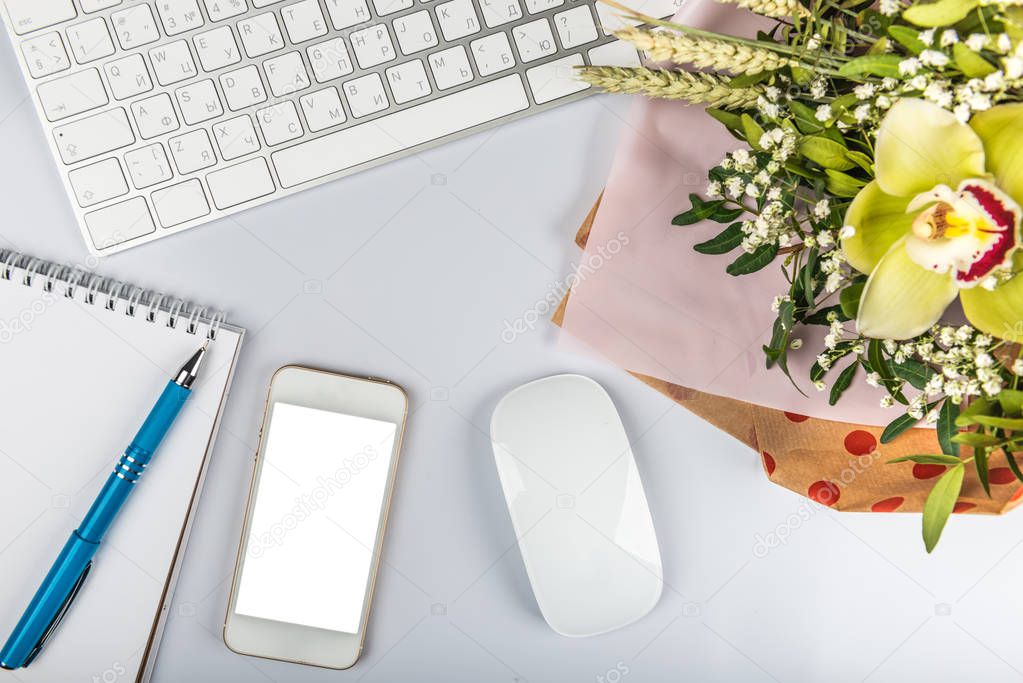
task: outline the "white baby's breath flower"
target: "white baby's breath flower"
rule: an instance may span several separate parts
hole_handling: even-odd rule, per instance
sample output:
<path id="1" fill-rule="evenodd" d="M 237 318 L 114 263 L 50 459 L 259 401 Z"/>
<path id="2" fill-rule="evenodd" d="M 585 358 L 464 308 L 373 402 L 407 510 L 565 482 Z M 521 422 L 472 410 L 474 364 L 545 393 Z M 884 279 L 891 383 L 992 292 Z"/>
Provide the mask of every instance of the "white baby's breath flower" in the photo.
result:
<path id="1" fill-rule="evenodd" d="M 856 107 L 853 112 L 853 116 L 858 123 L 862 123 L 869 119 L 871 114 L 871 105 L 866 103 Z"/>
<path id="2" fill-rule="evenodd" d="M 818 380 L 813 383 L 814 388 L 818 390 L 819 391 L 824 391 L 827 387 L 827 386 L 823 381 L 819 380 Z"/>
<path id="3" fill-rule="evenodd" d="M 991 73 L 984 78 L 983 89 L 988 92 L 999 91 L 1005 87 L 1005 80 L 1004 73 L 1000 70 Z"/>
<path id="4" fill-rule="evenodd" d="M 869 372 L 866 377 L 866 383 L 873 387 L 880 387 L 880 377 L 879 373 L 875 372 Z"/>
<path id="5" fill-rule="evenodd" d="M 834 245 L 834 237 L 832 232 L 826 230 L 822 230 L 816 234 L 816 242 L 822 249 L 826 249 Z"/>
<path id="6" fill-rule="evenodd" d="M 876 86 L 872 83 L 864 83 L 854 87 L 853 91 L 857 99 L 863 100 L 871 98 L 876 93 Z"/>
<path id="7" fill-rule="evenodd" d="M 995 48 L 1001 53 L 1005 54 L 1009 53 L 1012 48 L 1012 42 L 1008 34 L 1002 33 L 997 36 L 995 43 Z"/>
<path id="8" fill-rule="evenodd" d="M 1010 57 L 1003 60 L 1003 65 L 1006 78 L 1013 80 L 1020 79 L 1023 75 L 1023 57 Z"/>
<path id="9" fill-rule="evenodd" d="M 830 203 L 828 199 L 821 199 L 814 205 L 813 210 L 814 215 L 817 219 L 822 220 L 828 217 L 830 212 Z"/>
<path id="10" fill-rule="evenodd" d="M 977 53 L 983 50 L 987 42 L 987 35 L 980 33 L 974 33 L 967 37 L 965 41 L 966 46 Z"/>
<path id="11" fill-rule="evenodd" d="M 961 103 L 956 106 L 953 111 L 956 118 L 961 124 L 965 124 L 969 121 L 971 114 L 970 106 L 966 103 Z"/>
<path id="12" fill-rule="evenodd" d="M 929 46 L 933 45 L 935 32 L 935 29 L 931 28 L 924 31 L 920 31 L 918 34 L 919 39 L 924 45 Z"/>
<path id="13" fill-rule="evenodd" d="M 842 274 L 839 272 L 834 272 L 829 274 L 825 282 L 825 289 L 829 294 L 839 290 L 842 284 L 843 278 Z"/>
<path id="14" fill-rule="evenodd" d="M 720 198 L 722 191 L 722 184 L 718 181 L 711 181 L 708 185 L 706 189 L 706 194 L 711 198 Z"/>
<path id="15" fill-rule="evenodd" d="M 991 108 L 992 104 L 990 96 L 982 93 L 974 93 L 968 98 L 967 103 L 972 111 L 985 111 Z"/>
<path id="16" fill-rule="evenodd" d="M 880 407 L 885 408 L 890 408 L 893 404 L 893 399 L 890 395 L 885 395 L 880 399 L 879 403 Z"/>
<path id="17" fill-rule="evenodd" d="M 908 82 L 907 87 L 910 90 L 917 90 L 921 91 L 925 90 L 930 82 L 928 76 L 921 74 L 914 77 Z"/>
<path id="18" fill-rule="evenodd" d="M 817 121 L 826 122 L 831 118 L 832 114 L 832 110 L 830 104 L 822 104 L 817 107 L 815 114 L 815 117 Z"/>
<path id="19" fill-rule="evenodd" d="M 959 41 L 958 33 L 953 29 L 946 29 L 941 34 L 939 42 L 941 47 L 947 47 L 953 45 Z"/>
<path id="20" fill-rule="evenodd" d="M 898 68 L 900 75 L 908 75 L 913 76 L 918 72 L 921 66 L 921 62 L 918 58 L 914 57 L 899 61 Z"/>
<path id="21" fill-rule="evenodd" d="M 885 95 L 879 95 L 875 101 L 875 105 L 880 109 L 888 109 L 892 104 L 892 99 Z"/>
<path id="22" fill-rule="evenodd" d="M 925 50 L 919 54 L 919 61 L 924 65 L 934 67 L 940 69 L 945 67 L 949 62 L 949 57 L 942 52 L 935 50 Z"/>
<path id="23" fill-rule="evenodd" d="M 928 424 L 935 424 L 938 420 L 939 417 L 937 409 L 933 409 L 927 413 L 925 417 L 925 422 Z"/>
<path id="24" fill-rule="evenodd" d="M 1023 375 L 1023 359 L 1016 359 L 1012 365 L 1012 373 L 1018 376 Z"/>
<path id="25" fill-rule="evenodd" d="M 931 83 L 924 89 L 923 94 L 925 98 L 944 108 L 948 108 L 952 105 L 953 95 L 942 83 L 936 81 Z"/>
<path id="26" fill-rule="evenodd" d="M 806 48 L 811 51 L 814 51 L 820 48 L 821 44 L 821 35 L 818 33 L 814 33 L 810 39 L 806 42 Z"/>
<path id="27" fill-rule="evenodd" d="M 796 350 L 800 349 L 803 344 L 803 339 L 796 338 L 791 341 L 789 345 L 791 349 Z"/>
<path id="28" fill-rule="evenodd" d="M 844 225 L 839 232 L 839 238 L 844 240 L 852 237 L 855 235 L 856 231 L 855 227 L 851 225 Z"/>

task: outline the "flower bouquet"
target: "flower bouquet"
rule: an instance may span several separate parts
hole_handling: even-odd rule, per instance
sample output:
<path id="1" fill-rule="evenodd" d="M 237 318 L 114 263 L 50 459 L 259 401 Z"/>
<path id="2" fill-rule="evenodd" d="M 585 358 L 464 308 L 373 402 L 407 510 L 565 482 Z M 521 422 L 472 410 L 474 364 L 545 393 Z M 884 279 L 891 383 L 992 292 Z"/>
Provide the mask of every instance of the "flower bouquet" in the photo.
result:
<path id="1" fill-rule="evenodd" d="M 695 246 L 698 253 L 715 256 L 731 254 L 727 272 L 737 277 L 769 267 L 781 267 L 789 288 L 763 303 L 777 312 L 770 342 L 763 347 L 766 365 L 788 375 L 799 392 L 806 386 L 826 392 L 833 406 L 857 380 L 878 388 L 880 405 L 893 407 L 893 418 L 880 438 L 888 443 L 921 421 L 935 425 L 940 452 L 908 455 L 897 460 L 945 467 L 924 504 L 923 537 L 928 553 L 934 548 L 959 496 L 967 465 L 974 466 L 983 489 L 990 494 L 988 461 L 1001 451 L 1014 477 L 1023 482 L 1023 472 L 1014 455 L 1023 442 L 1023 287 L 1020 225 L 1023 214 L 1023 6 L 1018 0 L 942 0 L 920 3 L 813 0 L 728 0 L 773 21 L 773 28 L 749 39 L 657 20 L 606 0 L 637 25 L 615 33 L 647 54 L 659 67 L 582 66 L 580 76 L 601 89 L 708 105 L 705 111 L 744 144 L 711 168 L 706 193 L 690 196 L 691 206 L 672 221 L 679 227 L 712 220 L 726 226 L 713 238 Z M 828 331 L 807 379 L 789 375 L 788 353 L 802 345 L 800 329 L 820 325 Z"/>

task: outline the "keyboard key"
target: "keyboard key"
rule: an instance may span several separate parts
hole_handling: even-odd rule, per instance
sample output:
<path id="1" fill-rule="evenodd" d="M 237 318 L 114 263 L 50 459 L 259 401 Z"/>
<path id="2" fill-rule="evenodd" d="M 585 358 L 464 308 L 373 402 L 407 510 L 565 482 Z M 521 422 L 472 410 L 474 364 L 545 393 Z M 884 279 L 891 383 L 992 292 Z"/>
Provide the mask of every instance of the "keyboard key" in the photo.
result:
<path id="1" fill-rule="evenodd" d="M 174 176 L 164 148 L 162 144 L 156 143 L 151 145 L 130 151 L 124 157 L 129 175 L 136 189 L 143 189 L 169 180 Z"/>
<path id="2" fill-rule="evenodd" d="M 99 17 L 70 27 L 66 31 L 69 45 L 76 60 L 79 64 L 85 64 L 114 54 L 115 49 L 104 19 Z"/>
<path id="3" fill-rule="evenodd" d="M 386 109 L 389 105 L 379 74 L 373 73 L 344 83 L 343 90 L 348 101 L 353 117 L 357 118 L 366 116 Z"/>
<path id="4" fill-rule="evenodd" d="M 227 66 L 235 64 L 241 61 L 241 55 L 230 27 L 224 26 L 197 35 L 192 39 L 200 64 L 204 71 L 211 72 Z"/>
<path id="5" fill-rule="evenodd" d="M 203 0 L 206 7 L 208 16 L 212 22 L 220 21 L 240 15 L 249 10 L 245 0 Z"/>
<path id="6" fill-rule="evenodd" d="M 177 130 L 180 125 L 170 97 L 167 93 L 160 93 L 151 97 L 131 103 L 131 110 L 141 136 L 145 139 L 150 139 Z"/>
<path id="7" fill-rule="evenodd" d="M 247 114 L 214 125 L 213 132 L 222 157 L 226 162 L 259 150 L 260 144 L 251 120 Z"/>
<path id="8" fill-rule="evenodd" d="M 385 73 L 395 102 L 400 105 L 425 96 L 431 94 L 432 90 L 422 61 L 417 59 L 401 65 L 388 68 Z"/>
<path id="9" fill-rule="evenodd" d="M 335 30 L 341 30 L 370 20 L 371 16 L 365 0 L 326 0 L 327 9 L 333 26 Z"/>
<path id="10" fill-rule="evenodd" d="M 156 228 L 151 216 L 146 200 L 141 196 L 86 214 L 85 222 L 96 250 L 107 249 L 127 241 L 155 232 Z"/>
<path id="11" fill-rule="evenodd" d="M 157 4 L 157 10 L 160 16 L 165 31 L 168 36 L 173 36 L 202 26 L 204 22 L 197 0 L 160 0 Z"/>
<path id="12" fill-rule="evenodd" d="M 106 105 L 108 98 L 98 71 L 92 68 L 55 79 L 42 84 L 36 90 L 48 121 L 57 121 Z"/>
<path id="13" fill-rule="evenodd" d="M 80 0 L 80 2 L 82 9 L 85 13 L 91 13 L 96 12 L 119 5 L 124 1 L 122 0 Z"/>
<path id="14" fill-rule="evenodd" d="M 88 166 L 77 168 L 69 172 L 68 177 L 78 204 L 83 208 L 98 204 L 128 193 L 129 189 L 119 162 L 115 157 Z"/>
<path id="15" fill-rule="evenodd" d="M 292 43 L 301 43 L 325 35 L 328 31 L 325 20 L 317 0 L 305 0 L 294 4 L 286 6 L 281 11 L 287 33 Z"/>
<path id="16" fill-rule="evenodd" d="M 303 131 L 294 102 L 286 101 L 256 111 L 256 118 L 263 133 L 264 140 L 268 146 L 274 146 L 301 137 Z"/>
<path id="17" fill-rule="evenodd" d="M 252 59 L 285 47 L 275 13 L 269 12 L 242 20 L 238 24 L 238 29 L 245 52 Z"/>
<path id="18" fill-rule="evenodd" d="M 149 53 L 157 81 L 164 86 L 170 85 L 197 76 L 197 69 L 186 40 L 180 40 L 151 49 Z"/>
<path id="19" fill-rule="evenodd" d="M 290 188 L 379 158 L 525 109 L 530 106 L 519 76 L 514 74 L 378 118 L 370 122 L 345 129 L 272 153 L 272 159 L 283 187 Z"/>
<path id="20" fill-rule="evenodd" d="M 149 5 L 141 4 L 112 13 L 111 19 L 118 41 L 124 50 L 128 50 L 157 41 L 161 36 Z"/>
<path id="21" fill-rule="evenodd" d="M 60 33 L 54 32 L 27 39 L 21 45 L 21 49 L 30 74 L 33 78 L 41 78 L 68 69 L 71 65 Z"/>
<path id="22" fill-rule="evenodd" d="M 547 19 L 541 19 L 513 28 L 513 34 L 517 49 L 523 62 L 527 63 L 552 54 L 556 51 L 553 35 Z"/>
<path id="23" fill-rule="evenodd" d="M 566 50 L 597 40 L 598 32 L 588 5 L 582 5 L 556 14 L 552 17 L 562 45 Z"/>
<path id="24" fill-rule="evenodd" d="M 374 8 L 378 16 L 385 16 L 414 6 L 414 0 L 373 0 Z"/>
<path id="25" fill-rule="evenodd" d="M 135 143 L 135 137 L 124 108 L 116 108 L 54 128 L 53 133 L 61 157 L 66 164 L 73 164 Z"/>
<path id="26" fill-rule="evenodd" d="M 343 123 L 346 119 L 340 96 L 336 88 L 330 87 L 326 89 L 298 98 L 309 129 L 314 133 Z"/>
<path id="27" fill-rule="evenodd" d="M 307 49 L 307 54 L 317 82 L 324 83 L 354 72 L 353 66 L 346 47 L 342 38 L 335 38 L 312 46 Z"/>
<path id="28" fill-rule="evenodd" d="M 521 7 L 518 0 L 480 0 L 480 4 L 484 20 L 487 26 L 491 28 L 515 21 L 523 16 Z"/>
<path id="29" fill-rule="evenodd" d="M 475 40 L 470 43 L 470 49 L 480 75 L 485 77 L 514 67 L 516 62 L 506 33 L 501 32 Z"/>
<path id="30" fill-rule="evenodd" d="M 395 51 L 386 25 L 378 24 L 367 28 L 352 32 L 349 37 L 357 60 L 360 66 L 365 69 L 396 59 Z"/>
<path id="31" fill-rule="evenodd" d="M 260 78 L 259 71 L 255 66 L 250 65 L 238 70 L 221 75 L 219 79 L 229 108 L 234 111 L 240 110 L 267 100 L 267 95 Z"/>
<path id="32" fill-rule="evenodd" d="M 575 54 L 537 66 L 526 71 L 526 76 L 535 100 L 539 105 L 589 88 L 589 85 L 577 77 L 575 66 L 583 65 L 584 61 L 581 55 Z"/>
<path id="33" fill-rule="evenodd" d="M 450 41 L 479 32 L 481 29 L 479 21 L 471 0 L 452 0 L 436 6 L 435 10 L 440 26 L 442 34 L 446 40 Z"/>
<path id="34" fill-rule="evenodd" d="M 409 55 L 436 46 L 439 42 L 428 10 L 424 10 L 412 14 L 397 18 L 392 23 L 402 54 Z"/>
<path id="35" fill-rule="evenodd" d="M 74 7 L 72 0 L 7 0 L 6 6 L 14 32 L 20 35 L 75 18 L 77 14 Z"/>
<path id="36" fill-rule="evenodd" d="M 156 214 L 162 226 L 168 228 L 209 215 L 210 209 L 201 182 L 195 178 L 151 193 L 152 199 Z"/>
<path id="37" fill-rule="evenodd" d="M 535 14 L 564 5 L 565 0 L 525 0 L 526 7 L 528 14 Z M 618 11 L 610 8 L 611 11 Z"/>
<path id="38" fill-rule="evenodd" d="M 119 100 L 126 99 L 153 89 L 153 84 L 144 60 L 140 54 L 132 54 L 126 57 L 110 62 L 104 67 L 109 85 L 114 98 Z"/>
<path id="39" fill-rule="evenodd" d="M 249 161 L 210 173 L 206 178 L 214 204 L 218 209 L 223 210 L 273 193 L 276 189 L 265 158 L 258 157 Z"/>
<path id="40" fill-rule="evenodd" d="M 195 171 L 211 167 L 217 163 L 217 158 L 208 134 L 205 130 L 200 129 L 169 139 L 169 145 L 174 162 L 180 174 L 186 175 Z"/>
<path id="41" fill-rule="evenodd" d="M 293 94 L 302 90 L 309 88 L 311 84 L 300 53 L 295 51 L 276 58 L 265 61 L 263 67 L 271 91 L 275 97 L 281 97 Z"/>
<path id="42" fill-rule="evenodd" d="M 474 77 L 464 47 L 457 45 L 431 55 L 428 60 L 438 89 L 445 90 L 470 81 Z"/>
<path id="43" fill-rule="evenodd" d="M 590 63 L 596 65 L 631 67 L 641 66 L 641 61 L 637 51 L 630 43 L 620 40 L 616 40 L 592 49 L 588 52 Z"/>
<path id="44" fill-rule="evenodd" d="M 207 79 L 193 83 L 178 89 L 175 94 L 184 120 L 189 125 L 195 125 L 222 116 L 224 111 L 215 86 L 212 80 Z"/>

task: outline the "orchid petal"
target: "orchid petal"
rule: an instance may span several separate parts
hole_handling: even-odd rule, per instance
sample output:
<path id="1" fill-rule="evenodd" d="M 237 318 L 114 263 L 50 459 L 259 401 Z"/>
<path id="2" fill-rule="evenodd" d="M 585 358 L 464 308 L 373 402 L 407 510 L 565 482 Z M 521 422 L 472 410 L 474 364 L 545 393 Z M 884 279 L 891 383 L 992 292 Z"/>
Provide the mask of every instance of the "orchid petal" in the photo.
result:
<path id="1" fill-rule="evenodd" d="M 846 257 L 851 266 L 861 272 L 869 274 L 895 241 L 909 233 L 915 215 L 906 213 L 909 199 L 905 197 L 896 197 L 883 192 L 876 181 L 872 181 L 860 190 L 847 211 L 844 223 L 854 228 L 855 232 L 852 236 L 843 240 L 842 245 Z"/>
<path id="2" fill-rule="evenodd" d="M 961 290 L 960 295 L 965 315 L 972 325 L 983 332 L 1008 341 L 1018 343 L 1023 342 L 1023 277 L 1018 276 L 990 290 L 979 287 Z M 1023 265 L 1023 257 L 1017 256 L 1015 260 L 1017 268 Z"/>
<path id="3" fill-rule="evenodd" d="M 997 106 L 989 110 L 977 114 L 970 120 L 970 125 L 984 143 L 987 169 L 994 174 L 998 186 L 1018 203 L 1023 205 L 1023 134 L 1023 104 L 1016 103 Z"/>
<path id="4" fill-rule="evenodd" d="M 857 324 L 858 331 L 868 337 L 899 340 L 908 339 L 923 333 L 939 320 L 942 314 L 959 292 L 949 274 L 938 274 L 922 268 L 909 258 L 903 238 L 894 243 L 871 274 L 861 295 Z"/>
<path id="5" fill-rule="evenodd" d="M 960 123 L 953 114 L 933 103 L 919 99 L 902 99 L 894 105 L 882 121 L 878 129 L 875 156 L 877 182 L 886 194 L 898 196 L 913 196 L 941 184 L 954 187 L 967 177 L 985 177 L 985 151 L 981 140 L 971 127 Z"/>

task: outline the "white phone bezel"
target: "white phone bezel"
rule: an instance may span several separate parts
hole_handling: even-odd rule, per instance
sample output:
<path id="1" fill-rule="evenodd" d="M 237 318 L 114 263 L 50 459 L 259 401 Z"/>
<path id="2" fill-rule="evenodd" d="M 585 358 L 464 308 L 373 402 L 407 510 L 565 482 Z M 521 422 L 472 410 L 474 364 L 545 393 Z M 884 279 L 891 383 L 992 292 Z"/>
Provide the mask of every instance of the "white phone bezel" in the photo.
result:
<path id="1" fill-rule="evenodd" d="M 262 424 L 223 632 L 223 639 L 228 648 L 239 654 L 336 669 L 345 669 L 354 665 L 362 652 L 380 558 L 408 408 L 407 396 L 401 387 L 381 380 L 355 377 L 290 364 L 279 369 L 271 379 Z M 280 402 L 395 423 L 398 427 L 392 454 L 384 501 L 378 526 L 369 581 L 358 633 L 350 634 L 237 614 L 235 610 L 238 582 L 244 565 L 246 542 L 250 532 L 251 518 L 264 458 L 265 436 L 273 404 Z"/>

